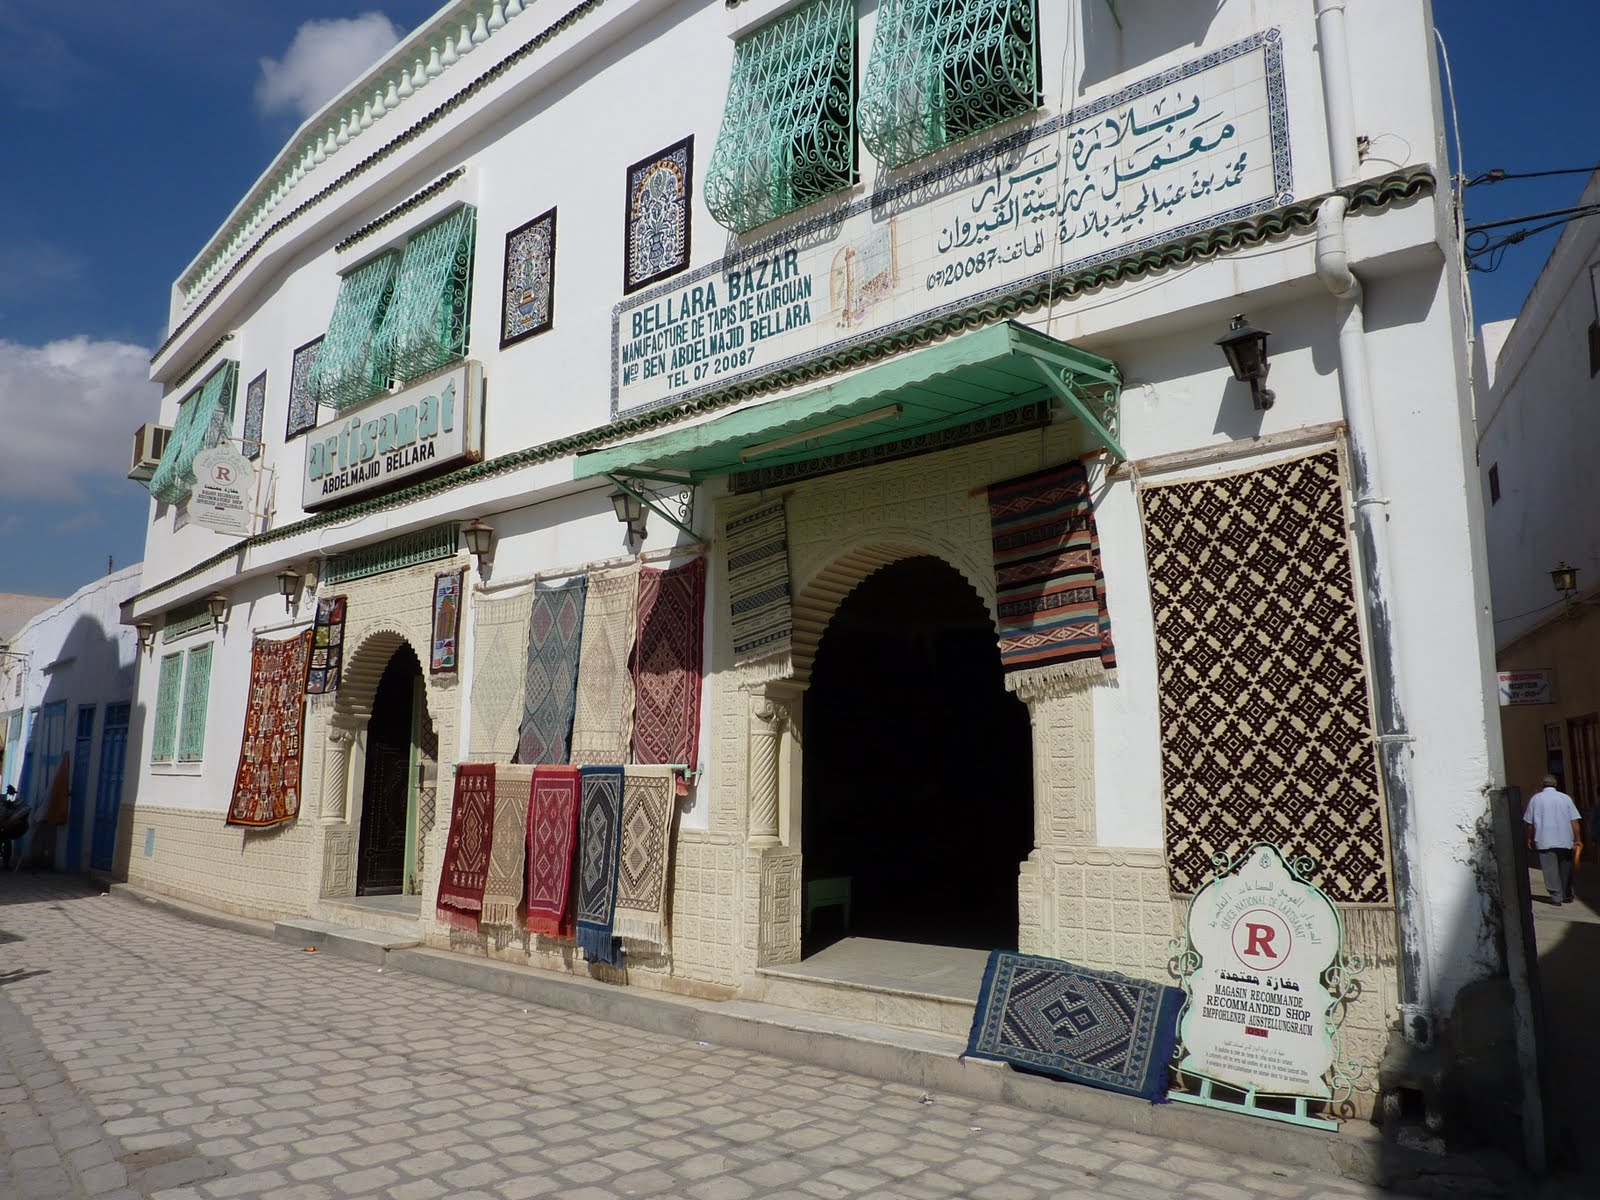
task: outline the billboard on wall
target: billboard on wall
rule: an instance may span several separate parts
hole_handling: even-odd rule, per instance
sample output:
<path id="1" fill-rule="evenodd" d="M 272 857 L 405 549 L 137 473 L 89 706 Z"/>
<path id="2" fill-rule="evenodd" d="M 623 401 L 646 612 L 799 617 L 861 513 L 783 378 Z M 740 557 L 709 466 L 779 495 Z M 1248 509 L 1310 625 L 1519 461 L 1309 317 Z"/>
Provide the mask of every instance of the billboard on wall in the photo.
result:
<path id="1" fill-rule="evenodd" d="M 909 177 L 903 176 L 856 201 L 617 304 L 613 312 L 612 417 L 629 416 L 835 352 L 933 316 L 1288 203 L 1293 186 L 1280 34 L 1263 31 Z"/>

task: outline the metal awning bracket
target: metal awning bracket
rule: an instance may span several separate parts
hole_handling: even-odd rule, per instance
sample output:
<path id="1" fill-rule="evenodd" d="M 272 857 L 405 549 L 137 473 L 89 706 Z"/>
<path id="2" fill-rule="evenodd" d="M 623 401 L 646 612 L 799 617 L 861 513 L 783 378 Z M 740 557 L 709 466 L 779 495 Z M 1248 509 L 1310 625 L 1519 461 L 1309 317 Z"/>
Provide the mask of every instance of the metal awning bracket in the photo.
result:
<path id="1" fill-rule="evenodd" d="M 1098 401 L 1064 377 L 1063 371 L 1031 353 L 1027 357 L 1055 398 L 1088 428 L 1102 446 L 1119 461 L 1126 461 L 1128 456 L 1110 428 L 1115 422 L 1121 389 L 1115 385 L 1107 384 L 1108 395 Z"/>
<path id="2" fill-rule="evenodd" d="M 623 491 L 637 498 L 649 509 L 698 542 L 704 540 L 692 527 L 694 505 L 695 483 L 690 479 L 630 471 L 626 472 L 605 472 L 603 476 Z"/>

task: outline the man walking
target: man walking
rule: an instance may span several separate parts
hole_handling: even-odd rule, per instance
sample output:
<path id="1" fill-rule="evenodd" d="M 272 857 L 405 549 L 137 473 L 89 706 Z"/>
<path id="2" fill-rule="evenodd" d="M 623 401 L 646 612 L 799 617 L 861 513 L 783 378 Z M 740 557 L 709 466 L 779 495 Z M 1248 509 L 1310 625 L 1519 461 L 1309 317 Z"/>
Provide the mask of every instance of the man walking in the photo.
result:
<path id="1" fill-rule="evenodd" d="M 1528 827 L 1528 849 L 1537 851 L 1551 903 L 1558 906 L 1573 899 L 1572 880 L 1574 848 L 1582 844 L 1581 817 L 1571 797 L 1559 790 L 1553 775 L 1545 775 L 1542 781 L 1542 788 L 1529 799 L 1523 818 Z"/>

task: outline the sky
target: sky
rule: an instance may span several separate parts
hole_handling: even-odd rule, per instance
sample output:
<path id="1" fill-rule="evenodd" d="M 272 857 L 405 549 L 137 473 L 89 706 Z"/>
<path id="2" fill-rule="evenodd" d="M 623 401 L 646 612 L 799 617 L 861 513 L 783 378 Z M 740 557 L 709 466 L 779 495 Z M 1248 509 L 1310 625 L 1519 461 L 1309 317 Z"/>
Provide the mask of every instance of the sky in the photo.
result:
<path id="1" fill-rule="evenodd" d="M 11 47 L 0 80 L 0 152 L 8 170 L 0 207 L 0 591 L 62 595 L 141 557 L 148 509 L 144 491 L 125 477 L 132 431 L 155 415 L 159 390 L 147 381 L 148 358 L 164 335 L 171 284 L 306 117 L 406 33 L 431 16 L 443 0 L 275 0 L 262 4 L 188 0 L 90 1 L 0 0 L 0 42 Z M 1499 0 L 1434 0 L 1435 18 L 1450 52 L 1466 175 L 1586 167 L 1600 161 L 1593 48 L 1600 43 L 1600 7 L 1591 0 L 1541 0 L 1516 7 Z M 1509 248 L 1493 273 L 1472 272 L 1476 316 L 1480 323 L 1515 316 L 1560 230 Z M 1468 223 L 1487 222 L 1573 205 L 1585 179 L 1572 175 L 1471 187 L 1466 194 Z"/>

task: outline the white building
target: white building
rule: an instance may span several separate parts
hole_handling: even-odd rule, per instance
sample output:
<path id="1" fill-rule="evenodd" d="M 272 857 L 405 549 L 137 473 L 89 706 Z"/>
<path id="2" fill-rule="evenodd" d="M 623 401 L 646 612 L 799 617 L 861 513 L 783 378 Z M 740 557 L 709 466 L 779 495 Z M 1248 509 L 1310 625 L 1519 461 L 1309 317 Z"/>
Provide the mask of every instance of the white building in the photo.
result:
<path id="1" fill-rule="evenodd" d="M 464 1 L 448 6 L 302 127 L 175 283 L 169 336 L 151 362 L 171 438 L 156 477 L 143 590 L 124 611 L 158 639 L 139 676 L 139 773 L 128 879 L 243 914 L 357 921 L 354 893 L 416 889 L 422 938 L 556 970 L 587 970 L 571 949 L 537 935 L 471 939 L 434 919 L 453 765 L 514 744 L 521 652 L 503 623 L 536 574 L 567 577 L 635 550 L 612 508 L 620 484 L 652 502 L 643 551 L 657 565 L 706 556 L 700 774 L 675 823 L 669 946 L 625 975 L 629 985 L 837 1006 L 843 992 L 781 972 L 808 954 L 819 901 L 852 899 L 848 933 L 890 940 L 1023 949 L 1163 979 L 1187 893 L 1259 838 L 1311 856 L 1368 967 L 1343 1028 L 1364 1109 L 1391 1033 L 1444 1037 L 1461 990 L 1501 970 L 1478 825 L 1500 773 L 1461 309 L 1429 6 L 1414 0 L 1157 2 L 625 0 L 564 5 Z M 995 646 L 997 587 L 986 487 L 1086 457 L 1117 671 L 1006 691 Z M 299 817 L 263 833 L 227 825 L 256 636 L 283 639 L 332 595 L 347 597 L 339 690 L 308 703 Z M 188 458 L 226 434 L 261 442 L 255 533 L 220 537 L 187 513 Z M 788 569 L 760 599 L 728 567 L 729 523 L 779 500 Z M 1272 395 L 1235 378 L 1217 345 L 1238 313 L 1268 330 Z M 436 575 L 467 569 L 458 671 L 434 671 Z M 780 653 L 752 663 L 747 607 L 770 601 Z M 948 1004 L 905 1003 L 896 1024 L 960 1025 Z M 495 539 L 487 573 L 458 538 L 475 521 Z M 280 610 L 280 573 L 300 607 Z"/>

